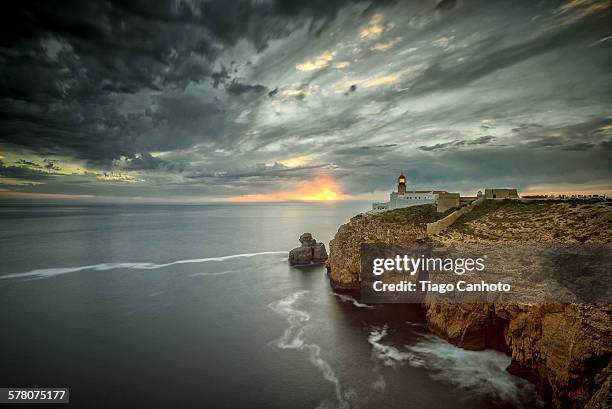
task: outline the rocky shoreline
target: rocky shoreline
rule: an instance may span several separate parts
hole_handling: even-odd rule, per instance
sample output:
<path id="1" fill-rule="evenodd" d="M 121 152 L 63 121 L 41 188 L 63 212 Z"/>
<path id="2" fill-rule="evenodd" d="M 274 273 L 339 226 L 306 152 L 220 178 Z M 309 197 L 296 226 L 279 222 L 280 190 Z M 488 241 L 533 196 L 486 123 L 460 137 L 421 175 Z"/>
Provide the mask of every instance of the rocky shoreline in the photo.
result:
<path id="1" fill-rule="evenodd" d="M 512 359 L 508 371 L 529 380 L 535 384 L 541 396 L 558 408 L 605 408 L 611 406 L 612 360 L 612 304 L 438 304 L 430 302 L 423 306 L 428 327 L 434 333 L 460 347 L 475 350 L 492 348 L 508 353 Z M 335 237 L 330 243 L 330 254 L 326 264 L 331 284 L 337 290 L 357 290 L 360 284 L 360 243 L 400 243 L 423 242 L 461 243 L 468 242 L 489 243 L 502 242 L 525 243 L 534 242 L 543 243 L 577 242 L 612 243 L 612 202 L 594 202 L 585 203 L 559 202 L 523 203 L 515 201 L 498 201 L 484 203 L 471 213 L 464 215 L 445 231 L 437 234 L 428 234 L 426 225 L 443 217 L 430 205 L 395 210 L 379 214 L 362 214 L 352 218 L 350 222 L 340 227 Z"/>

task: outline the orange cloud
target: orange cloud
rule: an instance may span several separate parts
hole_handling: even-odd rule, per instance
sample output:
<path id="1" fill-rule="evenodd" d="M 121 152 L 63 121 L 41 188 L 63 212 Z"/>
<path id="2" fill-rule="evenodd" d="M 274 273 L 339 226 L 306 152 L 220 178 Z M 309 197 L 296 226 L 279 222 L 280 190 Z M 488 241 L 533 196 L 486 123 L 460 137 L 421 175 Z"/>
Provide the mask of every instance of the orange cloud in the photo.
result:
<path id="1" fill-rule="evenodd" d="M 368 88 L 385 85 L 388 84 L 395 82 L 400 78 L 399 74 L 390 74 L 388 75 L 382 76 L 368 80 L 363 83 L 364 87 Z"/>
<path id="2" fill-rule="evenodd" d="M 364 39 L 368 38 L 371 39 L 380 37 L 383 33 L 393 28 L 394 24 L 392 23 L 384 24 L 384 16 L 380 14 L 374 14 L 368 24 L 363 28 L 359 34 L 360 38 Z"/>
<path id="3" fill-rule="evenodd" d="M 329 176 L 320 176 L 311 181 L 307 182 L 303 182 L 302 186 L 292 190 L 282 191 L 264 194 L 251 194 L 231 197 L 222 199 L 222 201 L 237 202 L 271 202 L 294 201 L 333 201 L 351 199 L 350 195 L 343 194 L 339 185 Z"/>
<path id="4" fill-rule="evenodd" d="M 318 70 L 326 67 L 330 64 L 334 57 L 334 53 L 326 51 L 312 60 L 311 60 L 301 64 L 297 64 L 296 68 L 301 71 L 309 71 Z"/>

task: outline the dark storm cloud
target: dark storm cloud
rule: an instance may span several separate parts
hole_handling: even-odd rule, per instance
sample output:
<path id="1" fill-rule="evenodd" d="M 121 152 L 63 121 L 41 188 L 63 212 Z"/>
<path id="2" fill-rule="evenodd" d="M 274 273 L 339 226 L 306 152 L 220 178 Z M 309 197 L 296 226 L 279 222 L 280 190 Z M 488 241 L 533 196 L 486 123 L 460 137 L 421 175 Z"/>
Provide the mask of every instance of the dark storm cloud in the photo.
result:
<path id="1" fill-rule="evenodd" d="M 547 127 L 539 125 L 524 126 L 518 130 L 516 129 L 512 130 L 520 135 L 524 145 L 534 148 L 559 147 L 564 150 L 584 151 L 606 142 L 608 138 L 602 130 L 606 125 L 612 123 L 612 118 L 593 118 L 589 120 L 567 126 L 557 127 Z M 577 138 L 581 142 L 576 142 Z"/>
<path id="2" fill-rule="evenodd" d="M 42 166 L 38 164 L 31 161 L 23 160 L 25 159 L 21 159 L 16 162 L 16 163 L 24 167 L 40 169 L 42 168 Z"/>
<path id="3" fill-rule="evenodd" d="M 379 149 L 392 148 L 397 146 L 397 144 L 387 144 L 383 145 L 367 146 L 365 146 L 361 147 L 361 149 L 367 150 L 374 149 Z"/>
<path id="4" fill-rule="evenodd" d="M 426 146 L 419 146 L 418 149 L 429 152 L 436 151 L 440 151 L 452 149 L 456 149 L 467 146 L 472 147 L 479 145 L 485 145 L 494 140 L 495 140 L 495 137 L 489 135 L 485 135 L 472 140 L 467 141 L 463 140 L 456 140 L 444 143 L 439 143 L 434 145 Z"/>
<path id="5" fill-rule="evenodd" d="M 252 167 L 244 169 L 233 169 L 223 172 L 197 172 L 184 175 L 186 178 L 194 180 L 214 178 L 228 180 L 234 180 L 243 179 L 251 181 L 255 179 L 260 180 L 272 180 L 280 177 L 284 177 L 292 179 L 310 179 L 313 175 L 313 171 L 324 169 L 333 169 L 334 165 L 329 163 L 317 164 L 308 166 L 288 167 L 280 163 L 276 162 L 270 166 L 264 163 L 259 163 Z"/>
<path id="6" fill-rule="evenodd" d="M 467 142 L 468 145 L 477 145 L 486 144 L 494 140 L 496 138 L 494 137 L 489 135 L 485 135 L 485 136 L 478 137 L 477 139 Z"/>
<path id="7" fill-rule="evenodd" d="M 357 86 L 356 84 L 352 84 L 349 88 L 344 94 L 346 96 L 350 94 L 351 93 L 355 92 L 357 90 Z"/>
<path id="8" fill-rule="evenodd" d="M 58 3 L 12 3 L 5 6 L 2 15 L 3 36 L 0 40 L 0 57 L 4 72 L 0 79 L 0 94 L 2 105 L 0 141 L 51 153 L 72 155 L 102 163 L 124 156 L 134 156 L 150 144 L 143 142 L 149 129 L 148 118 L 144 112 L 126 114 L 117 107 L 117 94 L 133 94 L 143 90 L 181 89 L 192 83 L 211 81 L 215 86 L 230 80 L 231 72 L 223 66 L 215 68 L 217 58 L 224 49 L 244 39 L 254 44 L 257 49 L 264 49 L 270 40 L 288 35 L 291 31 L 290 25 L 299 26 L 309 21 L 333 19 L 345 2 L 312 1 L 270 2 L 225 1 L 188 2 L 184 1 L 157 1 L 153 3 L 136 1 L 102 1 L 96 2 L 67 1 Z M 250 91 L 264 91 L 263 86 L 231 82 L 227 88 L 229 93 L 238 94 Z M 176 145 L 181 146 L 192 144 L 198 138 L 204 140 L 211 135 L 202 134 Z M 160 149 L 169 145 L 163 140 Z"/>
<path id="9" fill-rule="evenodd" d="M 151 115 L 154 130 L 148 134 L 147 148 L 152 149 L 169 150 L 190 147 L 199 141 L 212 140 L 222 135 L 212 130 L 223 129 L 223 125 L 227 119 L 226 114 L 217 101 L 203 99 L 192 95 L 180 94 L 171 95 L 164 95 L 156 99 L 157 108 Z M 158 128 L 167 132 L 155 132 Z"/>
<path id="10" fill-rule="evenodd" d="M 336 150 L 334 153 L 338 155 L 363 155 L 366 151 L 370 151 L 367 153 L 375 153 L 399 146 L 396 144 L 386 144 L 384 145 L 360 146 L 349 148 Z"/>
<path id="11" fill-rule="evenodd" d="M 107 80 L 107 88 L 119 87 L 124 91 L 134 90 L 138 87 L 159 87 L 159 74 L 163 83 L 181 83 L 187 80 L 202 80 L 205 74 L 210 74 L 208 63 L 218 55 L 224 45 L 232 45 L 244 37 L 254 43 L 258 49 L 265 48 L 269 40 L 290 34 L 287 23 L 294 19 L 333 19 L 338 10 L 348 2 L 319 1 L 250 2 L 246 1 L 210 1 L 200 2 L 174 1 L 159 1 L 152 3 L 141 1 L 110 1 L 90 2 L 68 1 L 55 4 L 45 3 L 13 3 L 5 8 L 2 21 L 5 31 L 0 43 L 15 53 L 15 45 L 26 46 L 19 53 L 21 58 L 39 62 L 37 69 L 44 69 L 46 64 L 37 59 L 44 53 L 39 41 L 52 37 L 65 40 L 94 74 L 94 79 Z M 199 62 L 201 69 L 193 69 L 199 63 L 192 58 L 193 54 L 204 57 L 207 61 Z M 176 76 L 177 71 L 184 75 Z"/>
<path id="12" fill-rule="evenodd" d="M 612 8 L 607 1 L 515 2 L 510 6 L 497 2 L 466 0 L 357 2 L 352 0 L 178 1 L 129 1 L 12 3 L 6 6 L 1 18 L 4 32 L 0 42 L 0 158 L 10 156 L 2 165 L 0 177 L 44 181 L 45 185 L 17 189 L 55 193 L 121 195 L 232 195 L 292 188 L 295 181 L 307 181 L 322 173 L 330 174 L 347 191 L 359 194 L 388 188 L 398 171 L 406 170 L 412 183 L 450 189 L 461 184 L 512 184 L 519 187 L 547 181 L 581 183 L 612 178 L 612 171 L 602 165 L 610 156 L 612 129 L 609 67 L 612 62 L 608 23 Z M 89 169 L 87 174 L 59 175 L 62 169 Z"/>
<path id="13" fill-rule="evenodd" d="M 267 88 L 260 84 L 245 84 L 238 81 L 234 79 L 233 81 L 226 86 L 226 91 L 231 94 L 238 95 L 249 93 L 253 93 L 258 94 L 266 92 Z"/>
<path id="14" fill-rule="evenodd" d="M 435 5 L 436 10 L 448 10 L 454 8 L 456 4 L 456 0 L 442 0 L 438 2 L 437 1 L 436 7 Z"/>
<path id="15" fill-rule="evenodd" d="M 419 146 L 418 149 L 425 151 L 432 151 L 445 150 L 465 145 L 465 141 L 460 141 L 457 140 L 453 141 L 444 143 L 440 143 L 430 146 Z"/>
<path id="16" fill-rule="evenodd" d="M 595 145 L 591 143 L 585 143 L 579 143 L 568 145 L 562 148 L 565 150 L 572 151 L 584 151 L 593 148 Z"/>
<path id="17" fill-rule="evenodd" d="M 57 163 L 58 163 L 58 160 L 48 159 L 44 159 L 44 168 L 48 170 L 60 171 L 61 169 Z"/>
<path id="18" fill-rule="evenodd" d="M 15 179 L 22 179 L 28 181 L 40 181 L 49 179 L 53 177 L 52 173 L 42 170 L 40 165 L 24 160 L 18 162 L 19 166 L 6 165 L 0 159 L 0 177 Z"/>
<path id="19" fill-rule="evenodd" d="M 231 78 L 231 75 L 229 71 L 223 66 L 222 65 L 221 69 L 212 73 L 211 76 L 213 83 L 213 87 L 216 88 L 221 84 L 225 83 L 225 82 Z"/>
<path id="20" fill-rule="evenodd" d="M 177 171 L 181 171 L 183 168 L 182 164 L 178 163 L 171 162 L 160 158 L 155 157 L 148 153 L 145 152 L 137 155 L 133 158 L 128 159 L 125 168 L 127 170 L 156 170 Z"/>
<path id="21" fill-rule="evenodd" d="M 452 52 L 440 57 L 423 72 L 415 82 L 414 92 L 429 92 L 439 89 L 451 89 L 457 87 L 463 87 L 478 79 L 500 70 L 557 49 L 567 48 L 570 53 L 579 45 L 584 45 L 585 41 L 592 38 L 604 37 L 609 34 L 608 27 L 609 18 L 612 14 L 609 8 L 593 18 L 579 21 L 575 24 L 565 24 L 557 21 L 558 26 L 551 26 L 544 34 L 521 41 L 510 39 L 511 43 L 501 35 L 494 35 L 484 40 L 477 42 L 466 50 L 470 60 L 468 64 L 451 64 L 448 59 L 456 53 Z"/>

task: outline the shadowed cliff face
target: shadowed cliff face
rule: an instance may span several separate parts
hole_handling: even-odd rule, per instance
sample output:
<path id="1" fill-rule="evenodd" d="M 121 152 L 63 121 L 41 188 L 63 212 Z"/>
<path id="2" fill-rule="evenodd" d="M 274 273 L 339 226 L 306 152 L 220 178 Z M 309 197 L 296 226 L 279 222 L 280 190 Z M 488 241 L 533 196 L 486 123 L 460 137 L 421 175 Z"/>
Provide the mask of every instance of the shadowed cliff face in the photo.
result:
<path id="1" fill-rule="evenodd" d="M 552 402 L 558 408 L 583 408 L 596 393 L 601 392 L 588 407 L 609 407 L 596 405 L 595 401 L 610 392 L 603 390 L 605 381 L 609 383 L 612 372 L 612 331 L 610 327 L 612 309 L 611 305 L 574 305 L 550 304 L 546 305 L 488 304 L 428 304 L 426 313 L 429 328 L 438 335 L 461 347 L 468 349 L 495 348 L 509 353 L 512 359 L 509 371 L 514 374 L 526 378 L 535 383 L 541 395 Z"/>
<path id="2" fill-rule="evenodd" d="M 507 304 L 443 304 L 429 303 L 425 306 L 428 325 L 431 331 L 457 345 L 467 349 L 493 348 L 509 353 L 512 359 L 509 371 L 533 381 L 543 396 L 559 408 L 600 408 L 609 407 L 612 372 L 612 305 L 549 304 L 535 305 Z M 507 201 L 503 202 L 487 202 L 469 214 L 463 216 L 447 230 L 431 237 L 427 236 L 425 224 L 439 218 L 425 206 L 397 210 L 377 215 L 360 215 L 341 227 L 330 245 L 329 274 L 332 285 L 337 288 L 358 288 L 360 281 L 360 263 L 359 252 L 361 243 L 405 243 L 423 241 L 450 243 L 497 243 L 501 242 L 524 243 L 558 243 L 571 242 L 612 243 L 612 202 L 554 202 L 524 203 Z"/>
<path id="3" fill-rule="evenodd" d="M 352 218 L 349 223 L 342 225 L 333 239 L 330 243 L 330 255 L 326 264 L 332 285 L 338 289 L 358 289 L 360 284 L 360 247 L 362 243 L 406 243 L 428 241 L 426 230 L 426 223 L 436 221 L 449 213 L 436 213 L 434 205 L 423 205 L 407 208 L 394 210 L 378 214 L 361 214 Z"/>

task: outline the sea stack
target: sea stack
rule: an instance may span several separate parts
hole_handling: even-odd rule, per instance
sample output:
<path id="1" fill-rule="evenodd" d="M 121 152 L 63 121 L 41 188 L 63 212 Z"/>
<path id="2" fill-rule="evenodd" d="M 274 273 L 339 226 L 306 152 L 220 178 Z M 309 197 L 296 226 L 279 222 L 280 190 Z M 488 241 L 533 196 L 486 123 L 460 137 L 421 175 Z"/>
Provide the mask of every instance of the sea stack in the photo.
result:
<path id="1" fill-rule="evenodd" d="M 311 233 L 303 233 L 299 239 L 301 246 L 293 249 L 289 252 L 289 263 L 292 265 L 306 265 L 316 263 L 324 263 L 328 257 L 324 243 L 319 243 L 313 238 Z"/>

